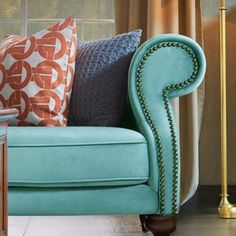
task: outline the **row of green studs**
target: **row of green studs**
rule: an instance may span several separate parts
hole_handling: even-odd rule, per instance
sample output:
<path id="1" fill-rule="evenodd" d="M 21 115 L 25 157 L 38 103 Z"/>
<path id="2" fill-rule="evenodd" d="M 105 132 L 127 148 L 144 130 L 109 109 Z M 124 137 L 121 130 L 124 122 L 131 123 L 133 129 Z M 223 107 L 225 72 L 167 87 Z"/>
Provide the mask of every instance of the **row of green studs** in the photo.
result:
<path id="1" fill-rule="evenodd" d="M 171 85 L 166 87 L 163 91 L 163 95 L 162 95 L 168 119 L 171 133 L 172 140 L 173 160 L 173 175 L 172 198 L 172 213 L 177 215 L 178 207 L 177 201 L 178 183 L 178 149 L 176 137 L 173 120 L 170 109 L 170 103 L 169 105 L 168 95 L 169 91 L 183 88 L 191 84 L 195 79 L 197 75 L 199 67 L 198 66 L 198 62 L 196 56 L 191 48 L 184 44 L 179 42 L 164 42 L 156 45 L 149 49 L 142 59 L 137 70 L 136 81 L 137 91 L 141 106 L 143 110 L 145 116 L 151 128 L 154 135 L 158 154 L 159 176 L 159 188 L 160 210 L 159 214 L 164 216 L 165 208 L 165 174 L 164 163 L 163 150 L 160 137 L 159 132 L 154 120 L 151 115 L 150 110 L 145 99 L 142 83 L 142 72 L 145 64 L 148 58 L 151 54 L 155 52 L 159 49 L 163 47 L 178 47 L 183 49 L 191 56 L 193 64 L 193 71 L 190 77 L 186 80 L 180 83 Z"/>

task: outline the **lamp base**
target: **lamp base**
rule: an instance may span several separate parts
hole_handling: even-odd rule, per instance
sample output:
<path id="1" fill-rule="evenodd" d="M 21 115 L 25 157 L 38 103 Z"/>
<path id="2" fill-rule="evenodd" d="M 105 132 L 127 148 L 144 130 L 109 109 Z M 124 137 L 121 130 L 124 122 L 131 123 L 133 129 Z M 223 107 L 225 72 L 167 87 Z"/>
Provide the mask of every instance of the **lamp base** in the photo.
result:
<path id="1" fill-rule="evenodd" d="M 218 208 L 219 217 L 225 219 L 236 219 L 236 205 L 234 204 L 229 203 L 228 198 L 227 200 L 227 196 L 223 196 L 220 204 Z"/>

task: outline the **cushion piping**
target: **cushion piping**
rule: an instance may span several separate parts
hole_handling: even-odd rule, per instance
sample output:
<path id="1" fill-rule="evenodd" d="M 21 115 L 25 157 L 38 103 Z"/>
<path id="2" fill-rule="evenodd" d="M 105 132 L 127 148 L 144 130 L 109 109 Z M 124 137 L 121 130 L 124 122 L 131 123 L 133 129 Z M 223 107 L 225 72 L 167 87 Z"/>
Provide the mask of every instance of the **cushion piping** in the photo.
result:
<path id="1" fill-rule="evenodd" d="M 105 183 L 109 183 L 123 181 L 123 185 L 127 180 L 128 182 L 133 181 L 137 184 L 142 183 L 147 181 L 149 177 L 147 176 L 144 177 L 137 177 L 119 178 L 101 179 L 80 180 L 74 180 L 56 181 L 37 181 L 19 180 L 13 180 L 9 179 L 9 186 L 22 186 L 20 185 L 28 186 L 45 185 L 47 186 L 58 185 L 62 186 L 60 185 L 66 184 L 64 185 L 70 184 L 74 186 L 78 186 L 81 184 L 88 184 Z M 40 186 L 43 187 L 45 186 Z"/>
<path id="2" fill-rule="evenodd" d="M 144 141 L 133 141 L 135 142 L 129 141 L 125 142 L 121 141 L 122 142 L 107 142 L 101 143 L 97 142 L 91 143 L 74 143 L 52 144 L 9 144 L 8 142 L 8 146 L 9 148 L 22 147 L 57 147 L 74 146 L 87 146 L 104 145 L 116 145 L 133 144 L 145 144 L 148 142 Z"/>

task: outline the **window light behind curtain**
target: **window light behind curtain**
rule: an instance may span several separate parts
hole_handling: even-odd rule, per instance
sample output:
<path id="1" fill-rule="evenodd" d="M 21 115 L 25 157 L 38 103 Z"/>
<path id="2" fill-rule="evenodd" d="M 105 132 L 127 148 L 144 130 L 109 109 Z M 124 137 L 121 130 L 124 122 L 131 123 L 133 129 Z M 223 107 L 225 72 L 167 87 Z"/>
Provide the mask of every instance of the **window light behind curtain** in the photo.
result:
<path id="1" fill-rule="evenodd" d="M 101 38 L 105 38 L 114 35 L 114 0 L 0 0 L 0 39 L 2 39 L 5 33 L 14 34 L 25 36 L 30 35 L 47 27 L 71 15 L 75 16 L 77 20 L 77 30 L 79 39 L 91 40 Z"/>

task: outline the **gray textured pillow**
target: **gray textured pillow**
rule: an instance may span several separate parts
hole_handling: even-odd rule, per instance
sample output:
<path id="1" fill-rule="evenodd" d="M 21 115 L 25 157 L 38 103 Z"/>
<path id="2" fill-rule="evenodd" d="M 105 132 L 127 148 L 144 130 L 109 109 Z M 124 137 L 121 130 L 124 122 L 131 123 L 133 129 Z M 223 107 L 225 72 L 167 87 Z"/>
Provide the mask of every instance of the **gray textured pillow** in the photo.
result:
<path id="1" fill-rule="evenodd" d="M 141 30 L 137 30 L 135 31 L 119 35 L 111 38 L 93 41 L 78 41 L 77 55 L 75 67 L 75 78 L 73 86 L 70 107 L 68 122 L 69 125 L 90 126 L 121 126 L 123 121 L 126 101 L 127 97 L 128 71 L 131 59 L 140 42 Z"/>

